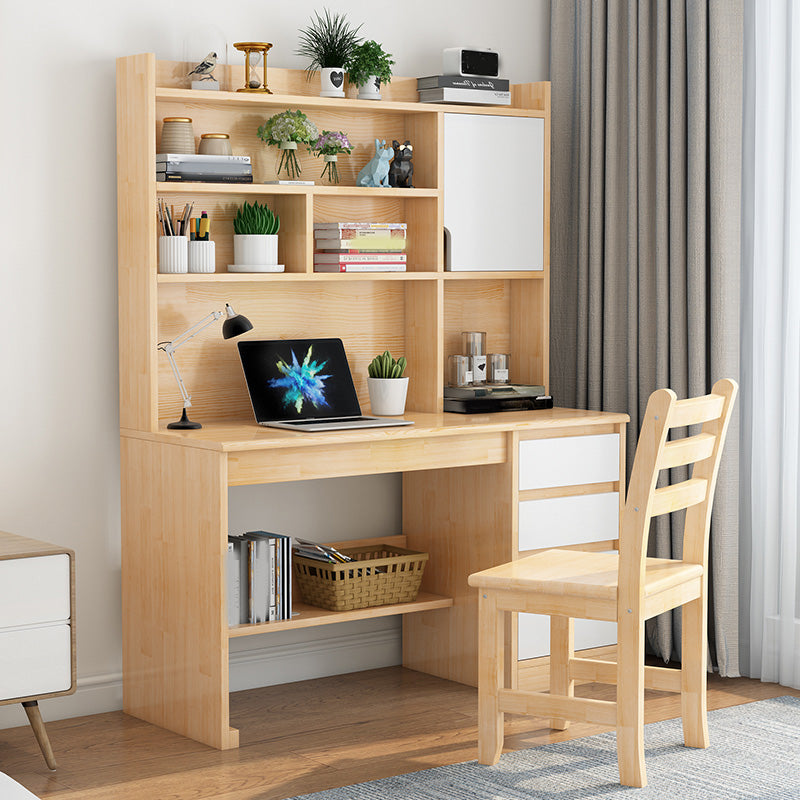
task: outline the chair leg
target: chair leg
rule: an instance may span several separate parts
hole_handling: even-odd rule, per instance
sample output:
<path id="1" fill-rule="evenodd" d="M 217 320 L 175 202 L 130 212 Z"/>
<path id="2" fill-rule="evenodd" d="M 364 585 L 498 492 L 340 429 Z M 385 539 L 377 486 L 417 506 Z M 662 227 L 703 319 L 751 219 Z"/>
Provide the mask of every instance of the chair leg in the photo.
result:
<path id="1" fill-rule="evenodd" d="M 46 763 L 50 770 L 56 770 L 57 764 L 54 755 L 41 715 L 37 700 L 31 701 L 24 701 L 22 705 L 27 715 L 28 719 Z"/>
<path id="2" fill-rule="evenodd" d="M 504 715 L 499 709 L 498 691 L 503 687 L 504 612 L 498 610 L 496 594 L 490 590 L 485 589 L 480 592 L 479 601 L 479 653 L 478 676 L 478 759 L 480 763 L 489 765 L 496 764 L 501 754 L 504 736 Z"/>
<path id="3" fill-rule="evenodd" d="M 569 662 L 574 656 L 574 622 L 572 618 L 561 616 L 550 616 L 550 694 L 568 697 L 574 697 L 574 680 L 570 680 L 569 671 Z M 564 718 L 550 718 L 550 728 L 557 730 L 567 730 L 569 726 L 569 720 Z"/>
<path id="4" fill-rule="evenodd" d="M 704 748 L 709 747 L 706 694 L 707 666 L 707 611 L 704 596 L 682 606 L 682 654 L 681 677 L 681 701 L 684 742 L 687 747 Z"/>
<path id="5" fill-rule="evenodd" d="M 617 746 L 620 781 L 622 785 L 641 788 L 647 785 L 644 753 L 644 625 L 638 615 L 631 613 L 623 616 L 618 623 L 617 711 Z"/>

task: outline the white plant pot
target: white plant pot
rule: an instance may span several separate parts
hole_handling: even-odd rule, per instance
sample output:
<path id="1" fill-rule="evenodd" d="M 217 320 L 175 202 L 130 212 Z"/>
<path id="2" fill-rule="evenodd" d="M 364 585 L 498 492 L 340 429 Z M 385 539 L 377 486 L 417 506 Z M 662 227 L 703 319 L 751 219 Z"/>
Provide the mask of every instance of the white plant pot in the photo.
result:
<path id="1" fill-rule="evenodd" d="M 325 67 L 320 70 L 321 84 L 320 96 L 325 97 L 344 97 L 344 77 L 345 73 L 343 67 Z"/>
<path id="2" fill-rule="evenodd" d="M 398 416 L 404 414 L 409 377 L 395 378 L 369 378 L 367 380 L 372 414 L 380 416 Z"/>
<path id="3" fill-rule="evenodd" d="M 234 234 L 234 264 L 228 267 L 229 272 L 283 272 L 283 266 L 278 264 L 278 235 L 250 235 Z"/>
<path id="4" fill-rule="evenodd" d="M 357 99 L 368 100 L 381 100 L 382 98 L 380 91 L 380 79 L 373 75 L 368 77 L 367 82 L 359 87 Z"/>

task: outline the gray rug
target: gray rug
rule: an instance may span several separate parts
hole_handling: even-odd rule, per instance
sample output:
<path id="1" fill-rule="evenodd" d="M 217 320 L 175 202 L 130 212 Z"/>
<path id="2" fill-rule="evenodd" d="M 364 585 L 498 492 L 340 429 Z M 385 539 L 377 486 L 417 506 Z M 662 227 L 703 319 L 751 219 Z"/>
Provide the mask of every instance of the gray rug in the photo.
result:
<path id="1" fill-rule="evenodd" d="M 288 800 L 584 800 L 591 798 L 638 800 L 800 800 L 800 698 L 786 696 L 708 712 L 711 747 L 705 750 L 684 748 L 680 718 L 651 724 L 645 727 L 645 756 L 649 785 L 643 789 L 622 788 L 618 782 L 615 732 L 504 754 L 496 766 L 484 766 L 472 761 L 296 797 Z"/>

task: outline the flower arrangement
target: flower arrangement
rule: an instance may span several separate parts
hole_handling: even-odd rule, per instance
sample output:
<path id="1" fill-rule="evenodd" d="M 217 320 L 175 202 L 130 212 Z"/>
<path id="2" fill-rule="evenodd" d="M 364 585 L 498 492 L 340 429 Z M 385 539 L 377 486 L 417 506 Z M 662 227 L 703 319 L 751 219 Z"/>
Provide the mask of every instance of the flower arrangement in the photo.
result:
<path id="1" fill-rule="evenodd" d="M 318 157 L 323 155 L 325 163 L 321 176 L 324 180 L 326 176 L 331 183 L 339 183 L 339 175 L 337 165 L 337 157 L 339 153 L 351 153 L 352 147 L 346 134 L 341 131 L 324 131 L 315 142 L 309 146 L 308 150 Z"/>
<path id="2" fill-rule="evenodd" d="M 279 176 L 284 168 L 290 180 L 296 180 L 301 171 L 296 152 L 298 144 L 311 144 L 319 138 L 319 132 L 315 124 L 300 110 L 293 111 L 288 110 L 273 116 L 258 128 L 257 136 L 268 145 L 278 145 L 282 152 L 277 172 Z"/>

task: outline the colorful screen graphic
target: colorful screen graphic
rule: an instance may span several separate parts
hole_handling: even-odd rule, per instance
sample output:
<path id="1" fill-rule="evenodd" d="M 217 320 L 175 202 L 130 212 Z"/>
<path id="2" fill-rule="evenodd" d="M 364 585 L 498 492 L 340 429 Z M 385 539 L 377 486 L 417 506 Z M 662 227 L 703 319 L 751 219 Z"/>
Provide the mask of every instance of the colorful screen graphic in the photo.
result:
<path id="1" fill-rule="evenodd" d="M 304 402 L 310 403 L 317 409 L 329 406 L 325 394 L 325 381 L 333 376 L 329 374 L 319 374 L 325 367 L 326 361 L 315 361 L 312 357 L 313 345 L 309 346 L 302 363 L 298 363 L 296 355 L 292 350 L 291 365 L 279 358 L 276 365 L 283 377 L 270 379 L 267 384 L 271 387 L 283 389 L 283 405 L 287 408 L 294 408 L 297 413 L 302 414 Z"/>

